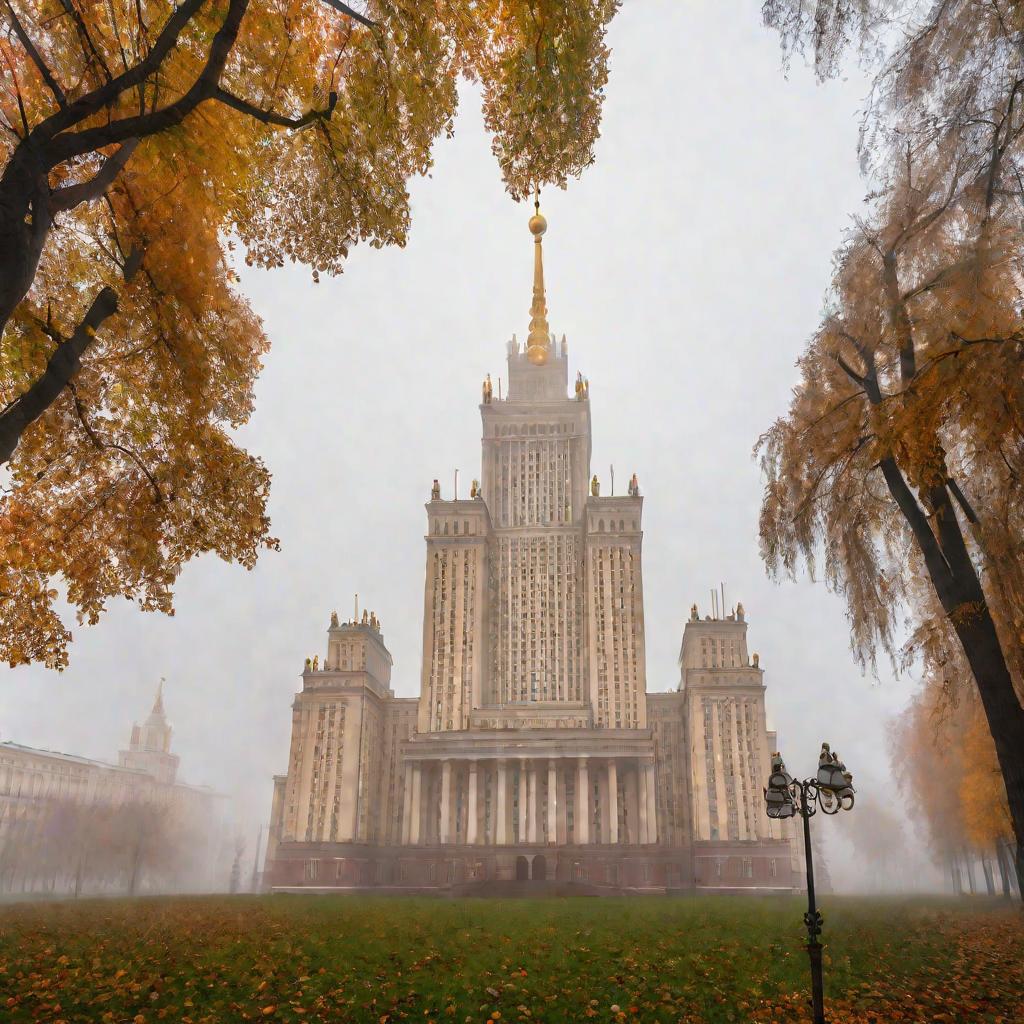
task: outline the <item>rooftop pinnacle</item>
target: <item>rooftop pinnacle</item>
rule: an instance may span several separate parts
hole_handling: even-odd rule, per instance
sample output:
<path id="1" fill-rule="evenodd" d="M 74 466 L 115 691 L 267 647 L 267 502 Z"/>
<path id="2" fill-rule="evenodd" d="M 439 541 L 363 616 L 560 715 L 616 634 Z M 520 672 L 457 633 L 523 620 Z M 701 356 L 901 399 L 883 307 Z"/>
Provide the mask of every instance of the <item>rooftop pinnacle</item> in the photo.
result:
<path id="1" fill-rule="evenodd" d="M 543 365 L 548 361 L 550 353 L 550 330 L 548 325 L 543 273 L 542 244 L 542 237 L 547 228 L 546 220 L 539 210 L 539 189 L 535 199 L 535 214 L 530 218 L 529 229 L 533 235 L 535 244 L 533 298 L 530 311 L 531 319 L 527 343 L 527 358 L 535 365 Z"/>

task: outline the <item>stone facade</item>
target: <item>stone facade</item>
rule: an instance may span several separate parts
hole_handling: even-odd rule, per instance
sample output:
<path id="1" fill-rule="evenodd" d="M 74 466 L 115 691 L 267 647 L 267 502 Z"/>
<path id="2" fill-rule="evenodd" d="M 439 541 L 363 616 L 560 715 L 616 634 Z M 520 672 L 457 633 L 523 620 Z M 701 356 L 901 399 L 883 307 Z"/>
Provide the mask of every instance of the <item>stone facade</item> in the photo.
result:
<path id="1" fill-rule="evenodd" d="M 546 879 L 607 890 L 792 889 L 801 885 L 790 834 L 765 816 L 761 789 L 769 773 L 769 735 L 765 721 L 763 671 L 748 655 L 743 607 L 701 620 L 695 607 L 684 629 L 677 690 L 647 692 L 642 564 L 642 498 L 634 475 L 624 495 L 603 495 L 591 469 L 590 385 L 580 375 L 569 393 L 567 344 L 556 342 L 547 325 L 541 245 L 546 224 L 539 213 L 529 223 L 534 237 L 534 289 L 529 341 L 508 343 L 507 397 L 495 396 L 489 377 L 482 392 L 482 486 L 474 480 L 469 499 L 442 500 L 436 480 L 428 505 L 420 698 L 396 698 L 391 688 L 391 661 L 375 614 L 342 623 L 333 615 L 324 664 L 308 659 L 293 711 L 288 772 L 275 778 L 266 879 L 274 889 L 386 886 L 455 888 L 476 883 Z"/>

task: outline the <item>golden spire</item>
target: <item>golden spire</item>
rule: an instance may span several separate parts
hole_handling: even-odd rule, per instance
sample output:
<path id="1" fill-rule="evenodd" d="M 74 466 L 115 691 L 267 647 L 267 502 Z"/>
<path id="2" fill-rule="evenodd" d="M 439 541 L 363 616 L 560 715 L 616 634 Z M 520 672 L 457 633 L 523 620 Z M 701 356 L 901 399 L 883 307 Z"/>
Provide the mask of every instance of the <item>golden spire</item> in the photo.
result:
<path id="1" fill-rule="evenodd" d="M 539 189 L 535 192 L 535 213 L 529 222 L 529 229 L 533 235 L 535 244 L 533 298 L 530 311 L 531 319 L 527 343 L 527 357 L 534 365 L 543 365 L 548 361 L 550 353 L 550 330 L 548 325 L 543 273 L 542 248 L 542 237 L 547 227 L 546 219 L 540 214 Z"/>

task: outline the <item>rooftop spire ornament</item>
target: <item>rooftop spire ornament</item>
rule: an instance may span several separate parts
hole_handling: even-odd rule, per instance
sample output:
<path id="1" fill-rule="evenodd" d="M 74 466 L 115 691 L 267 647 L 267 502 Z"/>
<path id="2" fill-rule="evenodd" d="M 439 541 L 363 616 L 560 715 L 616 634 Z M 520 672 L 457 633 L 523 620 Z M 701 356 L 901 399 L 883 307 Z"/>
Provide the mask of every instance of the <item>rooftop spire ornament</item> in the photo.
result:
<path id="1" fill-rule="evenodd" d="M 530 218 L 529 229 L 535 238 L 533 298 L 530 311 L 531 318 L 527 343 L 527 358 L 533 365 L 545 365 L 550 357 L 550 329 L 548 324 L 543 272 L 542 238 L 547 228 L 546 218 L 540 213 L 539 188 L 535 193 L 535 214 Z"/>

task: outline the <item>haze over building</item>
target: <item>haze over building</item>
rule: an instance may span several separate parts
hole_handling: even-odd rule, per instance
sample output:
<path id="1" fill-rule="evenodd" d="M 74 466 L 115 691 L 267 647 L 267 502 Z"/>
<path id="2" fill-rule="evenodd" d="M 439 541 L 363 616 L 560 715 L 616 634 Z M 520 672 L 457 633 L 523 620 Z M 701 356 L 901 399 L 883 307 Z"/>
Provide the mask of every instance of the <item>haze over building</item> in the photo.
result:
<path id="1" fill-rule="evenodd" d="M 624 494 L 604 494 L 591 469 L 590 383 L 578 373 L 570 395 L 567 340 L 557 341 L 548 324 L 542 250 L 546 221 L 537 210 L 529 225 L 534 241 L 534 284 L 528 340 L 508 342 L 507 395 L 487 377 L 482 393 L 482 469 L 467 498 L 443 500 L 437 479 L 426 507 L 426 560 L 420 697 L 396 699 L 391 688 L 392 663 L 377 616 L 366 611 L 343 623 L 332 614 L 324 663 L 307 658 L 301 692 L 295 697 L 287 774 L 275 778 L 266 877 L 271 887 L 450 886 L 505 880 L 544 879 L 626 889 L 793 888 L 803 884 L 788 826 L 765 817 L 762 796 L 772 743 L 765 716 L 763 671 L 748 649 L 743 605 L 700 618 L 695 604 L 683 631 L 678 689 L 647 693 L 642 562 L 642 494 L 634 474 Z"/>
<path id="2" fill-rule="evenodd" d="M 214 890 L 226 888 L 230 809 L 227 797 L 207 787 L 187 784 L 178 779 L 179 757 L 171 751 L 172 728 L 165 714 L 161 679 L 151 711 L 142 724 L 133 723 L 127 748 L 119 752 L 117 764 L 5 741 L 0 742 L 0 892 L 124 891 Z"/>

